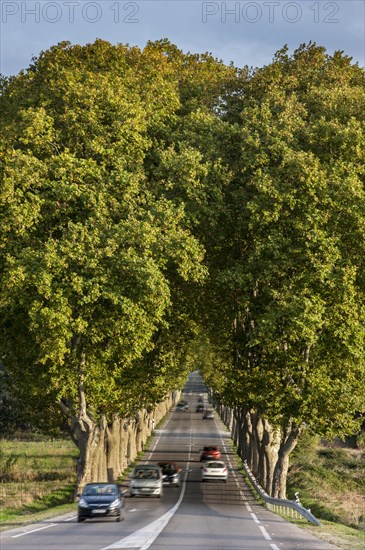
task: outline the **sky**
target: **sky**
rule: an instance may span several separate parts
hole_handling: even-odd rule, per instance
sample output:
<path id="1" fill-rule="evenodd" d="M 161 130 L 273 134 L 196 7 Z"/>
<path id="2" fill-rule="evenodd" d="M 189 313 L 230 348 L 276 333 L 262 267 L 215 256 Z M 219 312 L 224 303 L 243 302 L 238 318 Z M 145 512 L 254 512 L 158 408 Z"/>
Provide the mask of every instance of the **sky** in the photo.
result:
<path id="1" fill-rule="evenodd" d="M 325 47 L 330 54 L 337 50 L 342 50 L 361 66 L 365 67 L 365 0 L 247 0 L 243 1 L 159 0 L 1 0 L 0 72 L 8 76 L 17 74 L 31 64 L 32 58 L 53 45 L 65 40 L 75 44 L 88 44 L 99 38 L 115 44 L 120 43 L 143 48 L 147 42 L 167 38 L 184 52 L 199 53 L 209 52 L 215 57 L 228 64 L 232 62 L 236 66 L 260 67 L 271 62 L 275 52 L 287 44 L 291 53 L 301 44 L 311 41 Z"/>

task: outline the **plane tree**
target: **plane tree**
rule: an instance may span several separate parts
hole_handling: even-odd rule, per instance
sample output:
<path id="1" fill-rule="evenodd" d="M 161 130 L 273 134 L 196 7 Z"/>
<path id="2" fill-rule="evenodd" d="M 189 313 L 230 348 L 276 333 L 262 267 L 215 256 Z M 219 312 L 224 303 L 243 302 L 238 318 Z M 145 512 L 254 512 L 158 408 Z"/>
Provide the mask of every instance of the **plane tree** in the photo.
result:
<path id="1" fill-rule="evenodd" d="M 179 281 L 201 281 L 204 271 L 200 265 L 204 251 L 187 227 L 183 205 L 175 205 L 149 188 L 144 165 L 148 151 L 160 145 L 156 134 L 173 121 L 180 103 L 176 85 L 165 57 L 156 48 L 144 51 L 97 41 L 84 47 L 62 43 L 41 54 L 29 69 L 6 82 L 1 101 L 3 116 L 1 162 L 2 179 L 1 192 L 1 348 L 4 362 L 18 394 L 45 414 L 53 412 L 55 402 L 68 417 L 71 434 L 80 450 L 79 485 L 98 471 L 100 448 L 104 448 L 105 425 L 117 415 L 127 419 L 143 407 L 152 407 L 181 382 L 185 372 L 177 373 L 175 348 L 163 333 L 180 318 L 180 327 L 171 331 L 177 342 L 191 330 L 184 311 L 172 313 L 172 303 L 179 304 L 173 292 Z"/>
<path id="2" fill-rule="evenodd" d="M 236 107 L 230 118 L 235 154 L 226 160 L 235 174 L 225 192 L 219 235 L 214 235 L 212 246 L 206 241 L 211 280 L 209 299 L 218 306 L 212 314 L 209 333 L 212 349 L 219 350 L 217 362 L 203 371 L 219 399 L 239 411 L 239 420 L 242 424 L 245 455 L 268 494 L 284 497 L 289 456 L 304 428 L 327 437 L 344 436 L 355 431 L 359 425 L 354 416 L 364 407 L 364 254 L 365 250 L 364 139 L 364 72 L 341 52 L 330 55 L 314 44 L 300 46 L 291 57 L 286 48 L 278 52 L 270 65 L 254 71 L 240 92 L 241 110 Z"/>

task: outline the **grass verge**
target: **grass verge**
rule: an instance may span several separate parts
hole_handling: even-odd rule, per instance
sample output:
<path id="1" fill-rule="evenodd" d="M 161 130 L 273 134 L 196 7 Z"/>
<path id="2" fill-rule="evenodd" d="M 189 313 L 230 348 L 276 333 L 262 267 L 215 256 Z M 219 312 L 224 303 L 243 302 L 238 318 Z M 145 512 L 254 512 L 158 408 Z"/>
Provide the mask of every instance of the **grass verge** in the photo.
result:
<path id="1" fill-rule="evenodd" d="M 337 523 L 329 522 L 331 521 L 321 520 L 321 526 L 314 526 L 304 519 L 295 519 L 283 516 L 287 520 L 297 525 L 314 536 L 328 543 L 333 544 L 342 550 L 365 550 L 365 533 L 353 528 Z"/>
<path id="2" fill-rule="evenodd" d="M 48 494 L 43 497 L 36 500 L 29 504 L 18 507 L 7 507 L 0 509 L 0 531 L 30 524 L 73 511 L 76 512 L 77 504 L 72 502 L 74 488 L 74 484 L 57 490 Z"/>

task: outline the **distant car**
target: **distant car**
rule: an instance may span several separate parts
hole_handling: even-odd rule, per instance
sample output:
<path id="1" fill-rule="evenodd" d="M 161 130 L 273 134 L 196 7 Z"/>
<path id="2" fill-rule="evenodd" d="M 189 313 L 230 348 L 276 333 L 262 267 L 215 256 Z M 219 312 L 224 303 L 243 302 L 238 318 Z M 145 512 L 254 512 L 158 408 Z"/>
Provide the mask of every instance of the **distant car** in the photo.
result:
<path id="1" fill-rule="evenodd" d="M 223 461 L 213 460 L 207 460 L 202 468 L 202 481 L 216 480 L 220 480 L 226 483 L 228 476 L 228 469 Z"/>
<path id="2" fill-rule="evenodd" d="M 215 418 L 214 412 L 211 410 L 206 410 L 203 415 L 203 420 L 205 420 L 210 419 L 210 420 Z"/>
<path id="3" fill-rule="evenodd" d="M 177 404 L 176 409 L 176 411 L 181 411 L 183 412 L 189 409 L 189 406 L 187 402 L 185 401 L 181 401 Z"/>
<path id="4" fill-rule="evenodd" d="M 161 468 L 157 465 L 142 464 L 135 467 L 130 475 L 129 493 L 131 497 L 138 496 L 155 496 L 159 498 L 163 495 L 163 476 Z"/>
<path id="5" fill-rule="evenodd" d="M 163 483 L 169 485 L 175 486 L 179 488 L 181 479 L 180 478 L 181 468 L 174 462 L 159 462 L 158 464 L 162 470 L 163 478 Z"/>
<path id="6" fill-rule="evenodd" d="M 205 410 L 203 403 L 198 403 L 196 407 L 196 412 L 199 413 L 204 412 L 204 408 Z"/>
<path id="7" fill-rule="evenodd" d="M 87 519 L 106 517 L 115 517 L 117 522 L 120 522 L 124 517 L 124 498 L 122 493 L 118 484 L 101 482 L 99 483 L 87 483 L 78 501 L 77 521 L 81 522 Z"/>
<path id="8" fill-rule="evenodd" d="M 204 461 L 214 459 L 221 459 L 221 453 L 218 447 L 214 446 L 205 446 L 202 450 L 200 457 L 200 461 Z"/>

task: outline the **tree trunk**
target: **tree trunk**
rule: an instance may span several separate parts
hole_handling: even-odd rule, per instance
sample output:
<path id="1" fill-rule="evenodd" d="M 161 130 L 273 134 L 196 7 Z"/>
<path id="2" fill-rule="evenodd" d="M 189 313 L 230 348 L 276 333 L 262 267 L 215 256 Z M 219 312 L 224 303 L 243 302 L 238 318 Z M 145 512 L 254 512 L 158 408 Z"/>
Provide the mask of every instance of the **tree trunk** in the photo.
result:
<path id="1" fill-rule="evenodd" d="M 82 373 L 85 357 L 81 358 L 79 373 L 79 406 L 76 412 L 73 402 L 63 399 L 59 403 L 60 408 L 69 420 L 69 430 L 72 439 L 79 450 L 80 454 L 77 464 L 77 473 L 76 494 L 80 493 L 86 483 L 96 481 L 115 481 L 136 457 L 139 451 L 143 450 L 143 446 L 152 431 L 154 424 L 159 422 L 179 397 L 180 392 L 174 392 L 163 402 L 158 404 L 153 411 L 141 410 L 133 419 L 123 419 L 118 414 L 114 415 L 112 420 L 108 425 L 105 416 L 100 416 L 96 422 L 87 411 L 86 397 L 83 388 Z"/>
<path id="2" fill-rule="evenodd" d="M 116 415 L 115 415 L 111 424 L 107 426 L 106 433 L 107 480 L 111 482 L 117 480 L 122 471 L 121 459 L 122 453 L 121 428 L 122 420 Z"/>
<path id="3" fill-rule="evenodd" d="M 278 453 L 280 445 L 280 430 L 277 428 L 273 428 L 268 421 L 264 418 L 263 423 L 264 430 L 263 443 L 266 466 L 266 478 L 264 484 L 265 491 L 272 497 L 272 492 L 274 473 L 275 468 L 278 458 Z"/>
<path id="4" fill-rule="evenodd" d="M 296 446 L 301 430 L 296 424 L 291 423 L 285 430 L 283 438 L 281 442 L 278 454 L 278 459 L 274 471 L 272 492 L 271 496 L 278 498 L 286 498 L 286 488 L 287 476 L 289 465 L 289 456 Z"/>
<path id="5" fill-rule="evenodd" d="M 254 443 L 256 450 L 257 459 L 255 464 L 257 477 L 261 486 L 266 490 L 265 484 L 266 480 L 266 459 L 265 457 L 263 440 L 264 436 L 264 425 L 262 420 L 258 413 L 256 413 L 251 415 L 252 419 L 254 438 Z"/>

